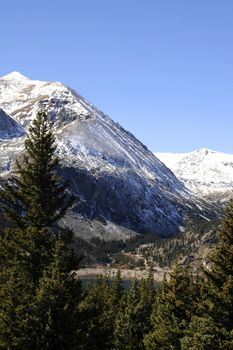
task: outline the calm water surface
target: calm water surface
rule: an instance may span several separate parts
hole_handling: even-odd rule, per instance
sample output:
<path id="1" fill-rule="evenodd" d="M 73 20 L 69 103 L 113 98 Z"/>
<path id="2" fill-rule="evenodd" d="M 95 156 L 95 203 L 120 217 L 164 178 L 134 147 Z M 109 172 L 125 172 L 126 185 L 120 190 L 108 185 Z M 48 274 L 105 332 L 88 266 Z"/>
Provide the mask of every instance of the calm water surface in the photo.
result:
<path id="1" fill-rule="evenodd" d="M 86 289 L 87 289 L 95 285 L 97 278 L 95 277 L 82 277 L 81 279 L 83 288 Z M 122 283 L 124 288 L 127 289 L 129 289 L 134 280 L 132 279 L 122 279 Z M 158 286 L 159 284 L 158 282 L 154 282 L 155 286 Z M 139 281 L 140 283 L 140 280 Z"/>

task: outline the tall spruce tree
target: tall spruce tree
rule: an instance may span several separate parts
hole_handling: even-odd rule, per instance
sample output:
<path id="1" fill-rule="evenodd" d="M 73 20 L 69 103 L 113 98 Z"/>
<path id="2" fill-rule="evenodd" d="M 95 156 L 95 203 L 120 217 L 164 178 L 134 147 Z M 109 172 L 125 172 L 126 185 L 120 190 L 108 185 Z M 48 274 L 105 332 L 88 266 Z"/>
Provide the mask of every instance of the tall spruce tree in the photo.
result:
<path id="1" fill-rule="evenodd" d="M 199 308 L 199 312 L 195 313 L 191 323 L 182 342 L 182 349 L 197 350 L 205 350 L 209 349 L 214 350 L 227 350 L 233 349 L 233 201 L 227 209 L 226 215 L 219 233 L 219 243 L 210 255 L 210 269 L 204 269 L 205 279 L 205 285 L 201 304 Z"/>
<path id="2" fill-rule="evenodd" d="M 51 123 L 49 122 L 45 112 L 40 112 L 30 126 L 28 136 L 25 142 L 25 153 L 21 159 L 16 161 L 16 168 L 12 177 L 4 184 L 4 188 L 0 193 L 0 198 L 2 202 L 2 208 L 5 214 L 6 220 L 12 225 L 22 228 L 32 226 L 40 229 L 46 227 L 50 227 L 63 217 L 68 207 L 72 205 L 73 201 L 73 196 L 67 196 L 67 183 L 57 175 L 58 159 L 56 155 L 56 145 Z"/>

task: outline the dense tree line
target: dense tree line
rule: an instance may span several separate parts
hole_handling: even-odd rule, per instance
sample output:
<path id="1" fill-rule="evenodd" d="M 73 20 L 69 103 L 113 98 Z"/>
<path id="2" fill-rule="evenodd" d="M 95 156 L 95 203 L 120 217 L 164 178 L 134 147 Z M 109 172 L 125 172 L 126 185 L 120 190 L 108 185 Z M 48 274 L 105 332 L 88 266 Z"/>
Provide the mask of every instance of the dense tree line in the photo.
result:
<path id="1" fill-rule="evenodd" d="M 111 279 L 107 276 L 99 278 L 93 287 L 84 290 L 73 271 L 79 267 L 79 259 L 75 249 L 85 247 L 84 241 L 75 241 L 72 232 L 59 229 L 57 224 L 75 200 L 68 190 L 67 183 L 57 175 L 58 160 L 56 156 L 56 147 L 52 127 L 45 113 L 40 113 L 32 124 L 25 145 L 26 150 L 24 156 L 17 161 L 13 176 L 6 180 L 0 194 L 1 213 L 4 217 L 4 227 L 0 233 L 0 350 L 52 349 L 83 350 L 166 350 L 170 349 L 185 350 L 233 350 L 233 204 L 230 205 L 219 233 L 219 243 L 209 257 L 209 264 L 197 274 L 193 275 L 188 267 L 175 264 L 170 275 L 165 277 L 162 284 L 155 288 L 152 271 L 146 279 L 140 281 L 134 280 L 129 289 L 123 289 L 120 273 Z M 113 242 L 104 248 L 107 255 L 109 250 L 116 252 L 119 249 L 127 249 L 123 242 Z M 99 241 L 95 239 L 90 242 L 90 246 L 98 246 Z"/>

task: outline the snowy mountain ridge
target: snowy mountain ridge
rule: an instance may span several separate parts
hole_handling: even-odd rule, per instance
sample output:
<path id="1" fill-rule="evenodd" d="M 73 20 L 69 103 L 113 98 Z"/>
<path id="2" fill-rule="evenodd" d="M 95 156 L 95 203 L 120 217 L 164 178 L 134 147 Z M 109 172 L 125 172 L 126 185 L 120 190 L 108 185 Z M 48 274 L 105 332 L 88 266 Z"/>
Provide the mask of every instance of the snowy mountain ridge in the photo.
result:
<path id="1" fill-rule="evenodd" d="M 190 190 L 198 195 L 212 199 L 228 200 L 229 198 L 233 196 L 233 154 L 228 154 L 211 150 L 209 149 L 204 148 L 188 153 L 154 153 L 165 165 L 171 169 L 174 173 Z"/>
<path id="2" fill-rule="evenodd" d="M 76 233 L 80 227 L 84 227 L 82 218 L 89 220 L 89 228 L 88 235 L 96 234 L 96 230 L 102 235 L 106 235 L 113 231 L 119 235 L 123 232 L 124 237 L 131 232 L 147 232 L 165 235 L 175 234 L 191 215 L 207 219 L 213 214 L 213 206 L 190 192 L 178 178 L 138 140 L 72 89 L 59 82 L 48 82 L 30 79 L 17 72 L 14 72 L 0 78 L 0 106 L 5 112 L 5 119 L 7 115 L 26 130 L 38 111 L 45 109 L 53 123 L 62 165 L 61 172 L 69 181 L 71 190 L 79 199 L 76 206 L 66 220 Z M 24 137 L 19 137 L 15 139 L 0 141 L 0 176 L 7 174 L 11 169 L 15 159 L 23 150 Z"/>

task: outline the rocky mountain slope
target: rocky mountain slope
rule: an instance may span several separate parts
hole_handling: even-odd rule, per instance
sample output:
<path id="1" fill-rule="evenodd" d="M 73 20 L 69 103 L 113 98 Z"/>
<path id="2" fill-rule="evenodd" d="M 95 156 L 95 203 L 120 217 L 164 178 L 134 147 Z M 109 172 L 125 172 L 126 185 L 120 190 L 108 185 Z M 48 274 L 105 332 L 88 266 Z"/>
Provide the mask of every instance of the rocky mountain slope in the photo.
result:
<path id="1" fill-rule="evenodd" d="M 20 126 L 21 134 L 9 139 L 0 140 L 0 176 L 4 176 L 11 170 L 15 157 L 22 152 L 24 139 L 23 130 L 25 132 L 38 111 L 45 109 L 53 122 L 61 161 L 61 173 L 70 181 L 70 189 L 77 195 L 78 201 L 74 208 L 65 219 L 65 224 L 72 228 L 77 234 L 87 237 L 98 235 L 107 238 L 113 238 L 128 237 L 136 232 L 140 233 L 147 232 L 166 236 L 175 234 L 192 218 L 207 220 L 213 215 L 214 206 L 188 191 L 182 182 L 139 141 L 135 137 L 120 126 L 69 87 L 57 82 L 50 82 L 30 80 L 16 71 L 0 79 L 0 106 L 5 112 L 1 120 L 0 131 L 2 125 L 8 125 L 9 117 Z"/>
<path id="2" fill-rule="evenodd" d="M 24 135 L 25 133 L 24 129 L 13 119 L 8 115 L 5 112 L 1 107 L 0 110 L 0 139 L 1 141 L 16 138 Z"/>
<path id="3" fill-rule="evenodd" d="M 185 185 L 188 188 L 193 192 L 210 200 L 214 201 L 218 200 L 223 202 L 228 200 L 233 197 L 233 154 L 227 154 L 203 148 L 189 153 L 182 153 L 178 154 L 168 153 L 154 153 L 165 165 L 171 169 L 174 173 Z"/>

